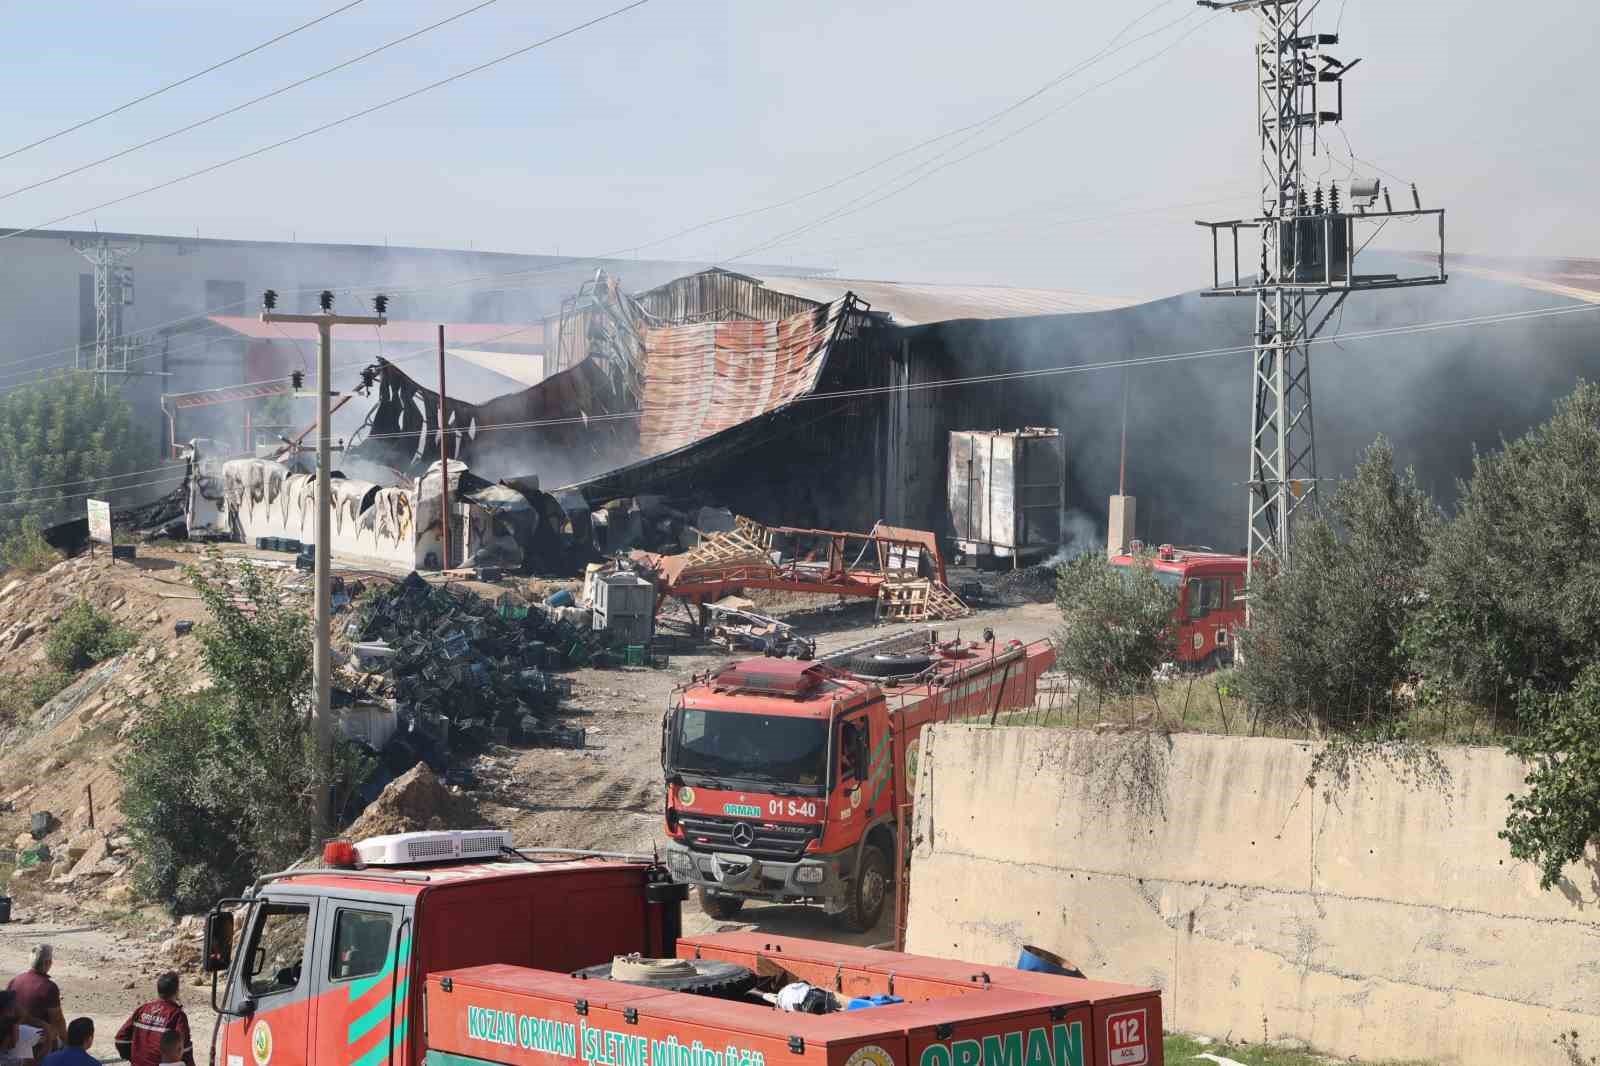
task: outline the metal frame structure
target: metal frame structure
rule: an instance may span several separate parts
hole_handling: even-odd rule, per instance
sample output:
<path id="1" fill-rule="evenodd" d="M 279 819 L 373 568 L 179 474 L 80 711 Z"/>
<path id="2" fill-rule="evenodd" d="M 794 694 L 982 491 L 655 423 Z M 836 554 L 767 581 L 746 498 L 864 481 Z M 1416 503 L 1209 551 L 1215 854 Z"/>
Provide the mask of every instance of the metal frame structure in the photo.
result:
<path id="1" fill-rule="evenodd" d="M 122 262 L 141 250 L 142 244 L 113 244 L 102 237 L 93 241 L 73 240 L 71 246 L 93 266 L 96 336 L 91 366 L 83 367 L 83 352 L 80 346 L 76 369 L 95 373 L 97 388 L 109 391 L 109 374 L 127 374 L 129 342 L 125 338 L 123 328 L 123 307 L 132 303 L 133 288 L 130 268 Z"/>
<path id="2" fill-rule="evenodd" d="M 1214 283 L 1202 296 L 1255 296 L 1249 472 L 1248 558 L 1251 575 L 1258 565 L 1278 573 L 1291 567 L 1293 515 L 1316 504 L 1317 474 L 1309 347 L 1351 292 L 1445 283 L 1443 209 L 1423 210 L 1412 186 L 1415 210 L 1393 211 L 1385 192 L 1385 211 L 1370 211 L 1380 194 L 1375 181 L 1362 191 L 1369 202 L 1341 212 L 1338 185 L 1308 195 L 1303 164 L 1308 133 L 1314 155 L 1318 127 L 1343 120 L 1343 76 L 1361 60 L 1344 63 L 1322 50 L 1338 43 L 1337 35 L 1304 31 L 1318 0 L 1198 0 L 1202 7 L 1256 14 L 1261 210 L 1259 218 L 1197 223 L 1212 231 Z M 1412 277 L 1356 273 L 1356 257 L 1390 219 L 1436 216 L 1438 229 L 1437 271 Z M 1239 232 L 1259 233 L 1259 269 L 1254 279 L 1240 277 Z M 1225 231 L 1232 235 L 1233 278 L 1226 284 L 1221 276 L 1219 235 Z M 1365 222 L 1376 227 L 1358 247 L 1357 226 Z M 1336 109 L 1320 109 L 1331 89 Z"/>

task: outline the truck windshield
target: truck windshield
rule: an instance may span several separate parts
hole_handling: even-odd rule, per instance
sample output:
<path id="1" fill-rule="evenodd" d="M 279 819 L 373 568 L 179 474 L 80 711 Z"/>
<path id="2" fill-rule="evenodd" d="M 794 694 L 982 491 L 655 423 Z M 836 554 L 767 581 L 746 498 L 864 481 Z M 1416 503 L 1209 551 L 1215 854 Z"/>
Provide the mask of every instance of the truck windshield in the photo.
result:
<path id="1" fill-rule="evenodd" d="M 1178 573 L 1152 568 L 1157 582 L 1163 587 L 1174 590 L 1179 589 L 1182 583 L 1182 575 Z M 1131 563 L 1119 562 L 1111 564 L 1122 573 L 1125 582 L 1130 580 L 1134 571 Z"/>
<path id="2" fill-rule="evenodd" d="M 685 708 L 679 711 L 673 746 L 674 772 L 715 778 L 776 783 L 820 790 L 825 782 L 827 738 L 827 721 L 819 719 Z"/>

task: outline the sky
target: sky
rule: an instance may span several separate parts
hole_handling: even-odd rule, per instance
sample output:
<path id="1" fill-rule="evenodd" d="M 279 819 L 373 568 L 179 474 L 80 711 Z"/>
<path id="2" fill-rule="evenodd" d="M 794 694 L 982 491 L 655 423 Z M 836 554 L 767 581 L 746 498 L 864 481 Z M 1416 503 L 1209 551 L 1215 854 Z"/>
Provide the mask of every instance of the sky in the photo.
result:
<path id="1" fill-rule="evenodd" d="M 611 11 L 625 0 L 498 0 L 444 28 L 194 131 L 26 193 L 6 193 L 245 101 L 469 7 L 478 0 L 366 0 L 304 32 L 99 123 L 0 161 L 0 224 L 243 238 L 405 244 L 518 252 L 684 258 L 738 267 L 771 263 L 836 270 L 843 277 L 1048 287 L 1143 299 L 1198 287 L 1210 280 L 1210 241 L 1193 220 L 1252 215 L 1256 178 L 1253 16 L 1200 10 L 1188 0 L 913 1 L 658 0 L 432 92 L 244 162 L 96 212 L 86 209 L 360 110 Z M 1451 252 L 1600 257 L 1600 219 L 1591 194 L 1600 142 L 1589 51 L 1600 30 L 1600 5 L 1573 0 L 1466 0 L 1453 4 L 1321 0 L 1315 29 L 1340 32 L 1339 58 L 1364 60 L 1347 78 L 1344 124 L 1325 131 L 1333 150 L 1307 160 L 1309 174 L 1416 182 L 1424 206 L 1447 207 Z M 115 5 L 68 0 L 8 7 L 0 16 L 11 46 L 0 79 L 9 106 L 0 155 L 210 65 L 348 1 L 279 0 L 272 5 L 198 0 Z M 1428 247 L 1431 233 L 1397 225 L 1376 247 Z M 1048 89 L 990 126 L 970 127 L 1054 81 Z M 740 218 L 675 235 L 730 214 Z"/>

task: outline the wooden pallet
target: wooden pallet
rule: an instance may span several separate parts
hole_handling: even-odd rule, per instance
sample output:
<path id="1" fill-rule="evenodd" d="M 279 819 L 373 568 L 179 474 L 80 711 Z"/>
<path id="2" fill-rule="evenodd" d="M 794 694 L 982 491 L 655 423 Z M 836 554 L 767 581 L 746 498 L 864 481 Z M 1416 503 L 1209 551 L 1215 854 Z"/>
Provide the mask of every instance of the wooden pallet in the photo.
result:
<path id="1" fill-rule="evenodd" d="M 893 622 L 922 622 L 932 620 L 948 620 L 963 617 L 971 613 L 970 608 L 944 584 L 928 579 L 889 580 L 880 586 L 876 614 L 877 620 Z"/>

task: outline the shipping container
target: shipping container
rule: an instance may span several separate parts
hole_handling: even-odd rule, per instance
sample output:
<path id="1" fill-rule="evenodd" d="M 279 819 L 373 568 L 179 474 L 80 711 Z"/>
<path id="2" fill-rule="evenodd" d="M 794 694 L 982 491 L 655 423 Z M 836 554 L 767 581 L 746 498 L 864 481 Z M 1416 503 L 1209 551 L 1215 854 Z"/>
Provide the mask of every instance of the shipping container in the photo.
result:
<path id="1" fill-rule="evenodd" d="M 951 431 L 948 466 L 948 510 L 962 556 L 1012 558 L 1028 553 L 1053 551 L 1060 546 L 1066 470 L 1063 440 L 1056 428 L 1031 427 L 1013 431 Z"/>

